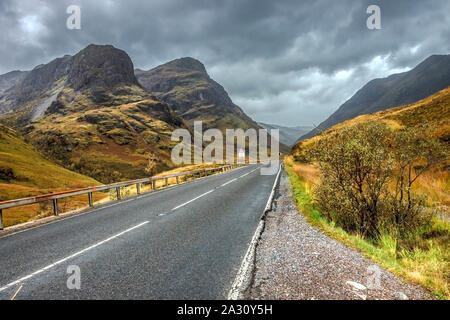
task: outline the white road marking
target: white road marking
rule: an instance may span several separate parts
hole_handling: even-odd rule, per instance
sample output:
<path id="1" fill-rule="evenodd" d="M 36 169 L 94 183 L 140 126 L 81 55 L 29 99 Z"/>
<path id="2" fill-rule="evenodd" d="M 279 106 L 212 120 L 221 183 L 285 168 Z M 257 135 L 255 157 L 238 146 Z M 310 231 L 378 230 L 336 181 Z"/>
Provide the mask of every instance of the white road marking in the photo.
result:
<path id="1" fill-rule="evenodd" d="M 50 225 L 54 223 L 58 223 L 63 221 L 99 211 L 131 201 L 147 197 L 163 192 L 183 186 L 189 184 L 194 183 L 197 181 L 216 176 L 216 174 L 212 174 L 214 175 L 204 177 L 189 181 L 184 182 L 154 191 L 143 192 L 140 196 L 135 196 L 135 198 L 124 200 L 119 201 L 108 205 L 83 212 L 77 213 L 67 217 L 62 218 L 52 221 L 45 223 L 40 224 L 33 227 L 27 228 L 9 233 L 0 237 L 0 239 L 10 237 L 14 235 L 34 229 L 40 228 L 41 227 Z M 244 167 L 240 167 L 224 172 L 219 172 L 217 175 L 225 174 L 246 168 Z M 61 214 L 63 215 L 69 213 L 69 212 Z"/>
<path id="2" fill-rule="evenodd" d="M 173 208 L 172 211 L 174 211 L 196 200 L 216 190 L 213 189 L 206 192 L 178 206 Z M 258 168 L 255 169 L 245 174 L 231 180 L 226 182 L 219 186 L 220 187 L 226 186 L 226 185 L 235 181 L 238 179 L 243 177 L 257 170 Z"/>
<path id="3" fill-rule="evenodd" d="M 237 180 L 238 179 L 242 178 L 250 174 L 258 169 L 258 168 L 255 169 L 242 175 L 227 182 L 226 182 L 219 187 L 222 187 Z"/>
<path id="4" fill-rule="evenodd" d="M 32 273 L 10 283 L 0 288 L 0 292 L 1 292 L 13 286 L 31 278 L 32 277 L 43 272 L 64 262 L 68 260 L 78 256 L 103 244 L 112 240 L 122 235 L 142 226 L 148 223 L 150 221 L 145 221 L 135 226 L 125 230 L 108 238 L 77 252 L 60 260 L 38 270 Z"/>
<path id="5" fill-rule="evenodd" d="M 214 191 L 215 190 L 209 190 L 209 191 L 202 194 L 197 197 L 190 200 L 178 206 L 173 208 L 172 211 L 176 210 L 196 200 Z"/>
<path id="6" fill-rule="evenodd" d="M 231 180 L 227 182 L 226 182 L 219 187 L 222 187 L 237 180 L 239 178 L 235 178 Z"/>
<path id="7" fill-rule="evenodd" d="M 252 173 L 258 169 L 258 168 L 255 169 L 247 173 L 240 176 L 239 178 L 245 177 L 246 176 L 250 174 L 251 173 Z"/>
<path id="8" fill-rule="evenodd" d="M 231 286 L 227 299 L 230 300 L 237 300 L 240 296 L 241 291 L 243 287 L 249 285 L 245 283 L 248 282 L 249 277 L 253 267 L 254 259 L 256 252 L 256 246 L 264 228 L 265 223 L 263 219 L 268 207 L 270 207 L 272 202 L 275 189 L 278 182 L 281 171 L 281 164 L 279 167 L 278 173 L 276 177 L 270 194 L 260 221 L 257 227 L 238 271 L 234 281 Z"/>

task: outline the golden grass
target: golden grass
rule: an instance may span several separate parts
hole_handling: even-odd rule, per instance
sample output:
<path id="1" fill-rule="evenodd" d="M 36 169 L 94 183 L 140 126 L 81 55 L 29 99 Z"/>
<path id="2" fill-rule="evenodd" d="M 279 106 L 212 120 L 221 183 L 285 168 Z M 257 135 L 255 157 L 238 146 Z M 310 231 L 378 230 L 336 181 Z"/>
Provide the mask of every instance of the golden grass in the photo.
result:
<path id="1" fill-rule="evenodd" d="M 383 121 L 392 129 L 396 130 L 405 127 L 419 127 L 423 125 L 428 125 L 427 132 L 430 136 L 448 142 L 442 142 L 448 154 L 447 161 L 445 165 L 426 173 L 418 179 L 413 186 L 413 190 L 416 194 L 424 196 L 426 206 L 432 208 L 438 209 L 441 214 L 449 216 L 450 196 L 450 181 L 449 172 L 445 167 L 450 165 L 450 145 L 447 140 L 450 139 L 450 87 L 449 87 L 413 104 L 393 108 L 371 114 L 364 115 L 342 122 L 323 132 L 323 135 L 329 135 L 338 133 L 342 128 L 351 127 L 361 122 L 370 121 Z M 292 148 L 291 155 L 298 160 L 303 161 L 302 159 L 315 144 L 321 139 L 322 135 L 318 135 L 310 139 L 298 143 Z M 302 176 L 307 181 L 312 183 L 317 182 L 314 178 L 314 174 L 307 170 L 313 170 L 297 162 L 292 165 L 294 171 Z"/>
<path id="2" fill-rule="evenodd" d="M 12 169 L 14 174 L 13 181 L 0 181 L 0 201 L 35 196 L 41 194 L 97 185 L 101 184 L 92 178 L 73 172 L 55 164 L 44 158 L 34 147 L 27 143 L 13 130 L 0 125 L 0 167 Z M 39 204 L 8 209 L 3 212 L 4 225 L 8 226 L 29 221 L 43 215 L 47 215 L 51 210 Z M 61 205 L 77 208 L 81 203 L 87 201 L 79 197 L 75 197 L 67 204 L 61 203 Z M 98 200 L 98 194 L 94 200 Z"/>
<path id="3" fill-rule="evenodd" d="M 450 206 L 450 182 L 449 171 L 444 169 L 445 170 L 434 170 L 426 173 L 418 178 L 417 182 L 414 184 L 412 189 L 415 193 L 423 195 L 426 198 L 425 203 L 428 207 L 437 208 L 441 208 L 441 212 L 449 214 L 448 209 Z"/>
<path id="4" fill-rule="evenodd" d="M 445 236 L 420 240 L 422 249 L 417 247 L 410 251 L 399 248 L 396 239 L 385 233 L 377 244 L 364 239 L 360 236 L 348 233 L 323 217 L 313 204 L 311 189 L 317 180 L 312 174 L 317 169 L 310 165 L 296 164 L 290 155 L 284 161 L 293 190 L 293 195 L 300 212 L 306 216 L 308 222 L 317 227 L 329 236 L 361 251 L 364 255 L 388 270 L 414 283 L 426 287 L 440 299 L 450 299 L 449 279 L 450 267 L 450 255 L 448 235 L 450 231 L 450 223 L 435 218 L 429 234 L 441 234 Z M 423 180 L 432 184 L 432 178 L 424 176 Z"/>
<path id="5" fill-rule="evenodd" d="M 422 234 L 416 234 L 416 244 L 413 249 L 405 249 L 390 235 L 384 234 L 376 244 L 366 240 L 357 235 L 349 234 L 324 218 L 318 210 L 314 207 L 311 190 L 318 180 L 319 171 L 314 165 L 301 163 L 306 157 L 309 151 L 322 136 L 318 135 L 308 140 L 301 142 L 294 146 L 291 152 L 291 156 L 285 158 L 286 167 L 293 189 L 294 197 L 300 210 L 307 218 L 310 223 L 317 226 L 330 236 L 359 250 L 365 255 L 389 270 L 429 289 L 440 298 L 449 299 L 450 295 L 449 283 L 450 275 L 449 214 L 448 209 L 450 201 L 450 184 L 449 173 L 445 165 L 426 173 L 417 180 L 413 186 L 413 192 L 424 197 L 426 206 L 439 212 L 444 219 L 435 218 L 431 227 Z M 449 151 L 448 140 L 450 136 L 450 87 L 413 104 L 394 108 L 372 114 L 363 115 L 339 124 L 325 131 L 323 135 L 337 134 L 341 128 L 353 126 L 361 122 L 372 120 L 385 122 L 390 128 L 395 130 L 405 127 L 420 127 L 427 124 L 427 132 L 431 137 L 440 139 Z"/>

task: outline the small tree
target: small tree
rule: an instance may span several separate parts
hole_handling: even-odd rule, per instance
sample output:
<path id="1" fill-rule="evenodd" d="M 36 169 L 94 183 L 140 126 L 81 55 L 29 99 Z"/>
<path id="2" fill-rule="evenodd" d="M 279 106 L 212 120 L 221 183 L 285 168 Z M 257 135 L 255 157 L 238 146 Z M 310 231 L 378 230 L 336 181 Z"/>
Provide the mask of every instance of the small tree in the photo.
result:
<path id="1" fill-rule="evenodd" d="M 393 131 L 382 122 L 370 121 L 323 135 L 312 151 L 312 158 L 320 163 L 321 173 L 320 183 L 314 190 L 316 203 L 326 217 L 335 222 L 345 230 L 359 233 L 365 237 L 376 239 L 380 234 L 381 230 L 385 229 L 399 236 L 409 233 L 424 225 L 429 219 L 422 211 L 422 200 L 412 193 L 411 187 L 423 173 L 442 161 L 445 157 L 445 151 L 438 141 L 426 135 L 424 130 L 410 128 Z"/>
<path id="2" fill-rule="evenodd" d="M 314 191 L 316 202 L 319 207 L 326 216 L 348 231 L 360 233 L 364 236 L 374 238 L 378 237 L 380 233 L 379 226 L 387 195 L 387 185 L 392 174 L 393 164 L 392 154 L 385 148 L 389 143 L 389 129 L 382 123 L 374 122 L 361 123 L 349 128 L 344 128 L 330 135 L 323 135 L 313 150 L 313 158 L 319 162 L 321 171 L 320 184 Z"/>
<path id="3" fill-rule="evenodd" d="M 147 165 L 145 169 L 145 171 L 148 175 L 152 176 L 156 173 L 157 169 L 157 158 L 156 160 L 150 152 L 148 155 L 148 160 Z"/>
<path id="4" fill-rule="evenodd" d="M 396 231 L 400 234 L 404 234 L 414 230 L 420 225 L 426 223 L 429 218 L 421 209 L 423 205 L 423 199 L 412 193 L 412 186 L 424 173 L 443 161 L 445 158 L 445 150 L 438 140 L 434 139 L 428 135 L 424 128 L 404 128 L 395 133 L 392 150 L 395 160 L 395 169 L 394 174 L 395 188 L 393 193 L 391 193 L 390 205 Z"/>

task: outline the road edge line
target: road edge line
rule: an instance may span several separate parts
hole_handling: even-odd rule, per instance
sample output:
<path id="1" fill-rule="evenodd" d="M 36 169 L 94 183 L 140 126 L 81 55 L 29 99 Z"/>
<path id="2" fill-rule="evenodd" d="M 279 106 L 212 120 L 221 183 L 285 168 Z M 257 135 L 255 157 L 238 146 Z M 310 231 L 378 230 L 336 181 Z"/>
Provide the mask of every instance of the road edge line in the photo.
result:
<path id="1" fill-rule="evenodd" d="M 254 269 L 254 263 L 257 245 L 265 226 L 265 218 L 267 213 L 272 209 L 272 205 L 276 187 L 278 183 L 282 168 L 282 163 L 280 163 L 278 172 L 276 177 L 270 194 L 264 210 L 257 228 L 253 236 L 249 246 L 238 271 L 235 278 L 227 297 L 227 300 L 237 300 L 242 299 L 245 292 L 249 286 L 251 281 L 251 275 Z"/>

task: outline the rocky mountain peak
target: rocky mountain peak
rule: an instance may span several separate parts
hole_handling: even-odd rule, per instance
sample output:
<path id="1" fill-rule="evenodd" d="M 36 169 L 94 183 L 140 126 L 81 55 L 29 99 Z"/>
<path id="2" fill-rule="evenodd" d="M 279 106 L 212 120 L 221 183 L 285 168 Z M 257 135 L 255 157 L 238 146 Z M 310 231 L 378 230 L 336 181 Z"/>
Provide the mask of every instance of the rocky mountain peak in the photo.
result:
<path id="1" fill-rule="evenodd" d="M 235 108 L 235 106 L 222 86 L 209 77 L 204 65 L 199 61 L 193 58 L 185 57 L 184 58 L 176 59 L 147 71 L 136 70 L 136 76 L 141 85 L 160 99 L 170 104 L 179 115 L 192 110 L 194 108 L 208 105 L 224 109 L 228 107 Z M 190 117 L 195 114 L 190 112 Z"/>
<path id="2" fill-rule="evenodd" d="M 139 85 L 134 75 L 134 68 L 131 60 L 127 53 L 110 45 L 95 45 L 91 44 L 72 57 L 72 66 L 69 74 L 68 81 L 69 85 L 76 90 L 80 90 L 85 88 L 100 87 L 113 88 L 119 85 Z"/>
<path id="3" fill-rule="evenodd" d="M 189 57 L 184 57 L 172 61 L 167 63 L 166 65 L 168 66 L 172 66 L 174 68 L 183 69 L 187 70 L 198 71 L 202 73 L 207 74 L 205 67 L 201 62 L 193 58 Z"/>

